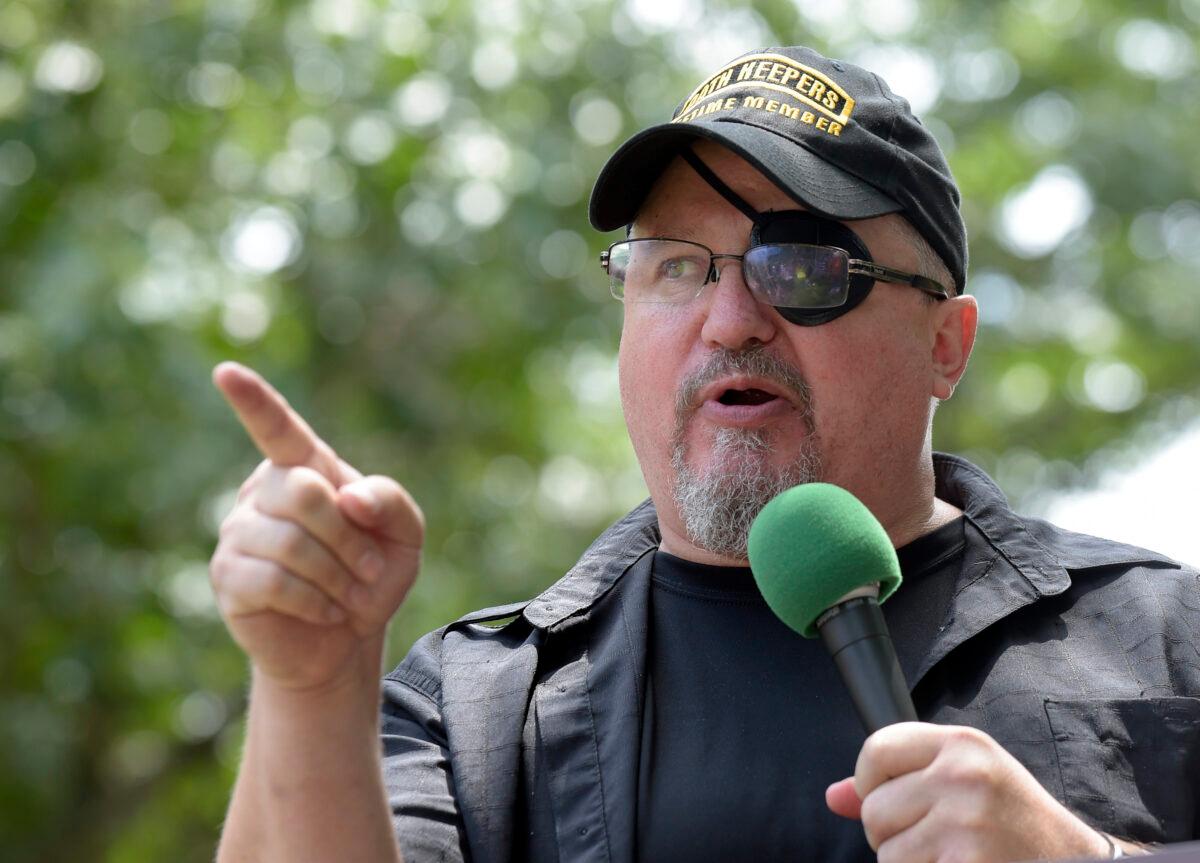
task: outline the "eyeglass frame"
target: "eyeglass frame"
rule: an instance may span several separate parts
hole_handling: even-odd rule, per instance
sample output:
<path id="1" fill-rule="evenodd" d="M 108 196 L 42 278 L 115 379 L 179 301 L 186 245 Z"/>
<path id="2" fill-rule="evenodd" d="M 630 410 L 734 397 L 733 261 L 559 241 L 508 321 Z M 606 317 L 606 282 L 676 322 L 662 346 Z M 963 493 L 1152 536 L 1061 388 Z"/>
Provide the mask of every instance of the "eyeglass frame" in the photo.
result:
<path id="1" fill-rule="evenodd" d="M 868 276 L 876 281 L 910 286 L 942 301 L 950 298 L 949 292 L 940 282 L 922 275 L 909 273 L 870 261 L 850 257 L 850 252 L 837 246 L 823 246 L 847 254 L 847 300 L 849 299 L 850 277 L 854 275 Z M 762 246 L 810 246 L 820 248 L 818 244 L 773 242 L 754 245 L 743 254 L 717 253 L 705 245 L 693 240 L 656 236 L 641 238 L 628 238 L 616 242 L 600 253 L 600 264 L 605 273 L 610 275 L 609 266 L 613 249 L 619 245 L 652 240 L 683 243 L 702 248 L 709 256 L 709 266 L 705 279 L 691 299 L 698 297 L 709 283 L 719 281 L 716 263 L 717 258 L 737 260 L 744 263 L 745 254 Z M 610 280 L 610 293 L 618 300 L 624 302 L 624 297 L 619 297 L 613 292 Z M 782 307 L 787 308 L 806 308 L 802 307 Z"/>

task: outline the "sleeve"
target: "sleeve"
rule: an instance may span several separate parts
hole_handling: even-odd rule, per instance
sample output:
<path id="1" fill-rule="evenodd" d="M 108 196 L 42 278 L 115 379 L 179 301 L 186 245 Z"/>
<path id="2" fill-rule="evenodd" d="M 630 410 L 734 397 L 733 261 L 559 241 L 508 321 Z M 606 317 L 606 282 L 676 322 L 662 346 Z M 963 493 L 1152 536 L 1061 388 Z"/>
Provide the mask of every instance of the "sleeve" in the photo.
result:
<path id="1" fill-rule="evenodd" d="M 466 837 L 456 798 L 449 751 L 439 703 L 440 681 L 427 666 L 437 664 L 429 642 L 441 634 L 435 633 L 422 639 L 396 670 L 383 680 L 381 722 L 382 765 L 385 788 L 398 841 L 406 861 L 469 861 Z"/>

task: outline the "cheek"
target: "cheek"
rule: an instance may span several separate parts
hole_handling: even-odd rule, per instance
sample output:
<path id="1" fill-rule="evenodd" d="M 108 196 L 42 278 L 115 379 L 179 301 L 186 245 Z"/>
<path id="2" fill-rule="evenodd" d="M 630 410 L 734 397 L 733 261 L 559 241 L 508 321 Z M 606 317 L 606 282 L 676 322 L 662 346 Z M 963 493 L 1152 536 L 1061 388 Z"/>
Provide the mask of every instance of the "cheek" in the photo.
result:
<path id="1" fill-rule="evenodd" d="M 860 337 L 831 340 L 828 350 L 822 351 L 819 361 L 806 363 L 805 372 L 812 387 L 818 429 L 823 435 L 848 445 L 877 446 L 880 439 L 898 435 L 907 437 L 909 429 L 923 435 L 920 418 L 927 409 L 930 393 L 929 358 L 914 339 L 899 339 L 866 334 Z"/>
<path id="2" fill-rule="evenodd" d="M 678 379 L 679 366 L 683 361 L 684 348 L 680 339 L 680 316 L 677 310 L 665 308 L 627 310 L 623 326 L 618 358 L 621 396 L 629 421 L 637 419 L 629 413 L 632 408 L 639 413 L 654 413 L 656 409 L 671 408 Z"/>

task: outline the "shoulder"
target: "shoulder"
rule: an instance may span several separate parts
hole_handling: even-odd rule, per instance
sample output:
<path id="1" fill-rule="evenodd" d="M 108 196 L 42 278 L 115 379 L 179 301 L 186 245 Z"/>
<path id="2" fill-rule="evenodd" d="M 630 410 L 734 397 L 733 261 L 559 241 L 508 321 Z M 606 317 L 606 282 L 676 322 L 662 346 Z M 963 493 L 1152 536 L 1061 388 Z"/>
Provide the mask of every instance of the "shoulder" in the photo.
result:
<path id="1" fill-rule="evenodd" d="M 466 662 L 485 665 L 491 660 L 513 651 L 528 640 L 533 630 L 522 620 L 521 613 L 528 606 L 529 600 L 477 610 L 420 637 L 399 664 L 385 676 L 383 682 L 385 701 L 398 702 L 410 700 L 413 694 L 433 703 L 441 702 L 445 666 L 448 659 L 451 666 L 461 666 Z"/>
<path id="2" fill-rule="evenodd" d="M 419 638 L 399 665 L 384 678 L 385 699 L 397 699 L 408 690 L 436 704 L 441 701 L 447 674 L 453 673 L 456 686 L 469 686 L 496 672 L 523 648 L 538 649 L 545 635 L 569 619 L 585 613 L 617 584 L 633 563 L 658 544 L 657 515 L 647 500 L 605 530 L 562 578 L 531 599 L 473 611 Z"/>
<path id="3" fill-rule="evenodd" d="M 1031 538 L 1043 546 L 1069 576 L 1069 588 L 1061 594 L 1065 604 L 1058 606 L 1065 621 L 1075 620 L 1082 628 L 1103 621 L 1117 643 L 1141 643 L 1143 650 L 1151 643 L 1160 643 L 1169 655 L 1200 639 L 1200 574 L 1196 569 L 1152 550 L 1068 530 L 1039 519 L 1027 518 L 1024 522 Z M 1182 651 L 1194 658 L 1195 648 Z"/>
<path id="4" fill-rule="evenodd" d="M 1138 567 L 1177 572 L 1183 576 L 1195 579 L 1197 575 L 1196 570 L 1163 554 L 1144 548 L 1066 529 L 1038 518 L 1022 517 L 1023 522 L 1031 537 L 1050 552 L 1068 571 L 1076 571 L 1117 567 L 1134 568 Z"/>

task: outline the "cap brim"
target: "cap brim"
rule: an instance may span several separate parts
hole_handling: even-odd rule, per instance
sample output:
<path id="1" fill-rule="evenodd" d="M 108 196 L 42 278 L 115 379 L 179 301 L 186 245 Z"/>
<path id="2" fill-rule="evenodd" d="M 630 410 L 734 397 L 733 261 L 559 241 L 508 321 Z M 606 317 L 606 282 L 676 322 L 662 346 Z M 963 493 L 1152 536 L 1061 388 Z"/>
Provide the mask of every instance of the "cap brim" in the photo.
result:
<path id="1" fill-rule="evenodd" d="M 812 211 L 831 218 L 849 220 L 873 217 L 903 210 L 899 203 L 864 181 L 824 160 L 799 144 L 767 129 L 732 120 L 667 123 L 645 129 L 625 142 L 605 164 L 594 186 L 589 205 L 589 219 L 596 230 L 609 231 L 632 222 L 654 183 L 682 147 L 698 138 L 720 143 L 746 160 L 799 203 Z"/>

